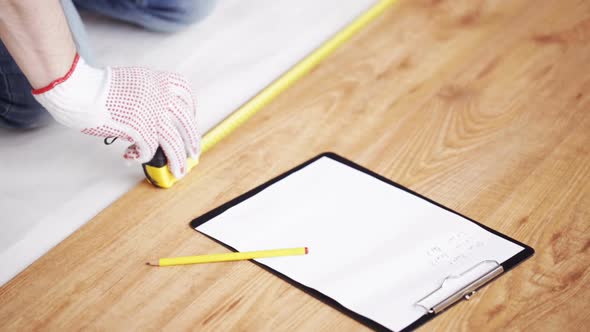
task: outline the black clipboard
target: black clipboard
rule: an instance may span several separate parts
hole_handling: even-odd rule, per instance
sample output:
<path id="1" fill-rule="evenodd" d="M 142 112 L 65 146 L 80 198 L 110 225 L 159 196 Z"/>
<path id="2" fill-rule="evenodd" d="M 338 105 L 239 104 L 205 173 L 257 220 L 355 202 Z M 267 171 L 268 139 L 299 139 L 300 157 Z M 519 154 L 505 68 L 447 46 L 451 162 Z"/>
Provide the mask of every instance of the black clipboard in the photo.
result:
<path id="1" fill-rule="evenodd" d="M 530 257 L 535 253 L 533 248 L 510 237 L 494 230 L 472 219 L 386 178 L 332 152 L 325 152 L 241 195 L 193 220 L 189 224 L 191 228 L 233 251 L 238 250 L 206 234 L 199 232 L 196 228 L 226 211 L 230 208 L 254 196 L 275 183 L 306 167 L 321 158 L 326 157 L 357 170 L 424 200 L 438 207 L 446 210 L 464 218 L 476 224 L 490 233 L 523 247 L 524 249 L 504 262 L 500 263 L 501 272 L 495 274 L 475 285 L 476 287 L 449 304 L 440 312 L 431 311 L 400 331 L 410 331 L 419 327 L 445 311 L 464 298 L 468 299 L 468 295 L 472 295 L 474 292 L 507 272 Z M 269 267 L 255 261 L 251 261 L 262 268 L 274 274 L 298 288 L 372 329 L 376 331 L 391 331 L 390 329 L 371 319 L 355 312 L 347 308 L 335 300 L 312 288 L 308 287 Z"/>

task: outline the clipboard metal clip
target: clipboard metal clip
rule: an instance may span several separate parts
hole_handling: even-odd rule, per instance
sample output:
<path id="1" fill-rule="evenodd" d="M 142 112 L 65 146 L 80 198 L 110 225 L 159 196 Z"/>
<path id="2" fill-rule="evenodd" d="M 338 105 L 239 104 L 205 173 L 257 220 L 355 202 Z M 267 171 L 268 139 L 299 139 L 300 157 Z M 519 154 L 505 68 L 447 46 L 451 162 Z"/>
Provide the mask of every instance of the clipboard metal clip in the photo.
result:
<path id="1" fill-rule="evenodd" d="M 504 272 L 503 267 L 496 261 L 490 260 L 486 260 L 475 265 L 469 269 L 458 275 L 452 275 L 444 279 L 440 286 L 415 303 L 415 305 L 423 309 L 432 314 L 437 314 L 443 311 L 455 303 L 462 299 L 468 300 L 475 294 L 476 290 Z"/>

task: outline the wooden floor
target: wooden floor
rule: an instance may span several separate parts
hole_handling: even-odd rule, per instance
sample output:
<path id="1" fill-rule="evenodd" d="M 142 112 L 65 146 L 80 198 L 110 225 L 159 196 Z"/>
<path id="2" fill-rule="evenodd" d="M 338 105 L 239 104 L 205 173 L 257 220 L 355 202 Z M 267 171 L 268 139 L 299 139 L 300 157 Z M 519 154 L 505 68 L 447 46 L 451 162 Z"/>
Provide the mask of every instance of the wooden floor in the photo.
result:
<path id="1" fill-rule="evenodd" d="M 323 151 L 333 151 L 536 248 L 536 256 L 486 287 L 470 301 L 459 304 L 424 326 L 422 330 L 558 330 L 581 331 L 590 326 L 590 2 L 581 0 L 444 1 L 404 0 L 202 159 L 201 165 L 172 190 L 158 190 L 142 183 L 0 289 L 0 330 L 154 330 L 327 331 L 364 330 L 362 325 L 248 262 L 160 269 L 143 265 L 148 258 L 220 251 L 224 249 L 187 227 L 191 219 Z"/>

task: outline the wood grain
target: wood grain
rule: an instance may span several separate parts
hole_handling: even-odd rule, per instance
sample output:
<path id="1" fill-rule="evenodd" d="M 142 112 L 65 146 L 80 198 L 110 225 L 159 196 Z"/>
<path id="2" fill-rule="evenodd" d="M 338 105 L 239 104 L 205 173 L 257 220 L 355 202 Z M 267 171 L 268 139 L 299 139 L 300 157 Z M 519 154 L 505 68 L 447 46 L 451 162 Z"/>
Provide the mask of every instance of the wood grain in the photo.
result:
<path id="1" fill-rule="evenodd" d="M 201 165 L 172 190 L 158 190 L 142 183 L 0 289 L 0 330 L 179 330 L 302 331 L 367 330 L 363 326 L 250 263 L 221 264 L 155 269 L 142 265 L 148 258 L 223 251 L 220 246 L 191 230 L 188 221 L 320 152 L 331 150 L 534 247 L 537 255 L 484 289 L 470 301 L 458 305 L 426 325 L 422 330 L 585 330 L 590 326 L 590 75 L 590 1 L 519 1 L 419 0 L 400 3 L 201 160 Z"/>

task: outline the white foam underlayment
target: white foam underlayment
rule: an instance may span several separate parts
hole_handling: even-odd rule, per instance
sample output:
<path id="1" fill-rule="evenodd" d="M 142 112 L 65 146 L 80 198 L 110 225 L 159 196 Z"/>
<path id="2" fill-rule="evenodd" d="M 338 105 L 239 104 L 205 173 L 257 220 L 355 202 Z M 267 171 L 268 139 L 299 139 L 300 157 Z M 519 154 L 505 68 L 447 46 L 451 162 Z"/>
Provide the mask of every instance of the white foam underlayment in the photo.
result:
<path id="1" fill-rule="evenodd" d="M 102 18 L 85 17 L 88 31 L 98 63 L 112 65 L 138 65 L 179 72 L 187 76 L 196 92 L 199 106 L 198 115 L 199 129 L 203 132 L 211 128 L 334 34 L 377 2 L 376 0 L 224 0 L 218 2 L 212 13 L 201 22 L 183 31 L 173 34 L 158 34 Z M 126 166 L 121 156 L 126 145 L 123 141 L 106 147 L 99 138 L 85 136 L 56 123 L 38 130 L 28 131 L 0 130 L 0 173 L 3 177 L 0 189 L 0 261 L 0 285 L 4 284 L 142 180 L 143 174 L 139 165 Z"/>

